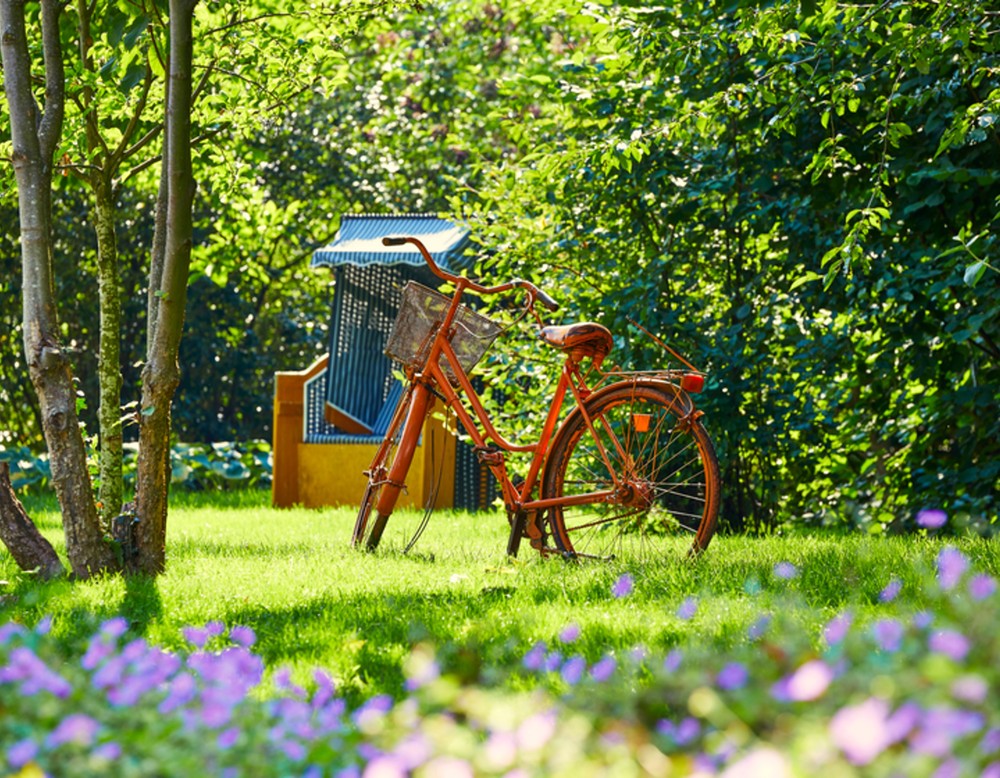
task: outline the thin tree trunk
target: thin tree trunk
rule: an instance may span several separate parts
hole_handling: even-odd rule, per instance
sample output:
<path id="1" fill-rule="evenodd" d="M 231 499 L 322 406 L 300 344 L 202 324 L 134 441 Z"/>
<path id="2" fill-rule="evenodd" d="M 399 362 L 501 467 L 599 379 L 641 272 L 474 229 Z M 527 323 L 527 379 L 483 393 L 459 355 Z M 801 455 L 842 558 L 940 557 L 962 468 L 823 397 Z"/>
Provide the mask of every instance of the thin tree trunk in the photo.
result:
<path id="1" fill-rule="evenodd" d="M 169 462 L 171 421 L 170 407 L 179 379 L 178 351 L 183 328 L 192 240 L 192 209 L 195 186 L 190 152 L 193 42 L 193 13 L 197 0 L 170 0 L 170 46 L 163 161 L 167 174 L 160 179 L 167 187 L 162 274 L 158 288 L 152 290 L 151 331 L 143 377 L 140 423 L 140 447 L 137 481 L 137 511 L 139 522 L 136 531 L 138 553 L 134 564 L 139 571 L 153 575 L 164 571 L 168 489 L 171 471 Z"/>
<path id="2" fill-rule="evenodd" d="M 24 345 L 29 374 L 39 397 L 43 429 L 49 453 L 52 480 L 60 503 L 69 559 L 74 575 L 85 577 L 117 566 L 112 547 L 105 542 L 96 511 L 76 409 L 76 397 L 67 357 L 59 342 L 52 269 L 51 196 L 52 161 L 62 128 L 65 79 L 59 35 L 60 2 L 53 0 L 41 0 L 41 18 L 46 87 L 44 112 L 33 100 L 31 62 L 28 51 L 24 0 L 0 0 L 0 31 L 5 91 L 10 113 L 13 165 L 17 182 L 22 253 Z"/>
<path id="3" fill-rule="evenodd" d="M 110 183 L 102 176 L 94 190 L 95 200 L 94 218 L 98 244 L 98 275 L 100 306 L 100 330 L 98 367 L 100 402 L 99 408 L 100 454 L 99 467 L 100 479 L 99 494 L 100 512 L 104 526 L 109 527 L 112 519 L 121 512 L 123 497 L 122 463 L 123 459 L 123 444 L 121 418 L 122 377 L 120 359 L 121 323 L 121 299 L 119 285 L 119 264 L 115 231 L 114 212 Z"/>
<path id="4" fill-rule="evenodd" d="M 88 157 L 94 167 L 88 180 L 95 199 L 91 213 L 97 241 L 99 306 L 100 312 L 98 363 L 99 393 L 99 484 L 98 507 L 104 529 L 109 529 L 113 518 L 120 513 L 123 501 L 121 403 L 122 382 L 120 360 L 121 332 L 121 302 L 113 188 L 114 163 L 102 142 L 97 104 L 92 86 L 85 84 L 82 91 L 84 105 L 88 106 L 85 117 L 85 129 Z M 85 70 L 96 75 L 95 63 L 91 53 L 93 38 L 91 31 L 91 17 L 94 7 L 89 0 L 77 0 L 80 60 Z"/>
<path id="5" fill-rule="evenodd" d="M 53 547 L 41 534 L 28 516 L 13 490 L 9 475 L 9 465 L 5 462 L 0 462 L 0 539 L 7 546 L 19 567 L 27 571 L 37 570 L 40 577 L 46 580 L 61 576 L 65 570 Z"/>

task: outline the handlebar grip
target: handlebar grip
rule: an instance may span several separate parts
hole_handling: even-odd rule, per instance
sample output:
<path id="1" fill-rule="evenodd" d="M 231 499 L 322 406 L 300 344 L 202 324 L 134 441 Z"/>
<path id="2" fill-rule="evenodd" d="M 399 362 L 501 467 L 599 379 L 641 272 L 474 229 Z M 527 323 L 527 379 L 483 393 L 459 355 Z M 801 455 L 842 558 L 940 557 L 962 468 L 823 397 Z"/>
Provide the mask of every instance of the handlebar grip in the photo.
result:
<path id="1" fill-rule="evenodd" d="M 406 244 L 407 242 L 406 238 L 400 237 L 383 237 L 382 242 L 383 246 L 398 246 Z"/>
<path id="2" fill-rule="evenodd" d="M 536 295 L 538 300 L 551 312 L 559 311 L 560 306 L 556 301 L 546 293 L 540 289 L 536 289 Z"/>

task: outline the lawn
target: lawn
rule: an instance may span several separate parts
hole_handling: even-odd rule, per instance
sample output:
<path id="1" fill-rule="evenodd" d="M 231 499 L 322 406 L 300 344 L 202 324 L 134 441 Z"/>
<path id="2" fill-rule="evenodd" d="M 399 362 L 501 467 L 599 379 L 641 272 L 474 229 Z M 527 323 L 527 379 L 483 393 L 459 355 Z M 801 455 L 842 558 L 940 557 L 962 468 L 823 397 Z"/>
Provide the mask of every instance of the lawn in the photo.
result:
<path id="1" fill-rule="evenodd" d="M 924 667 L 929 643 L 917 634 L 924 614 L 936 614 L 945 633 L 967 625 L 970 638 L 994 634 L 997 598 L 987 586 L 973 603 L 940 587 L 942 553 L 963 559 L 961 574 L 992 582 L 1000 572 L 1000 555 L 996 541 L 810 533 L 760 538 L 720 536 L 700 560 L 688 560 L 681 542 L 667 550 L 661 563 L 641 567 L 543 560 L 524 548 L 518 561 L 505 560 L 506 523 L 500 514 L 437 513 L 411 553 L 401 551 L 420 514 L 394 515 L 379 553 L 366 554 L 347 547 L 354 514 L 348 510 L 272 510 L 265 494 L 247 494 L 178 497 L 168 520 L 168 572 L 154 581 L 116 577 L 92 581 L 39 584 L 18 572 L 6 556 L 0 566 L 0 623 L 14 620 L 31 627 L 43 620 L 46 638 L 64 658 L 83 655 L 102 622 L 123 615 L 128 634 L 180 655 L 193 650 L 182 629 L 212 623 L 254 630 L 253 652 L 263 659 L 266 681 L 253 694 L 265 697 L 302 685 L 305 694 L 317 692 L 316 668 L 325 668 L 350 711 L 387 695 L 400 702 L 413 691 L 414 664 L 428 663 L 461 687 L 485 689 L 500 695 L 543 694 L 600 721 L 643 718 L 642 704 L 658 711 L 647 728 L 660 753 L 673 753 L 657 736 L 688 753 L 692 744 L 707 750 L 708 725 L 728 731 L 697 690 L 723 688 L 749 695 L 728 704 L 726 713 L 768 742 L 799 742 L 769 720 L 763 733 L 757 727 L 775 696 L 773 684 L 817 656 L 836 668 L 830 626 L 849 622 L 859 647 L 851 665 L 884 681 L 864 691 L 894 704 L 909 697 L 891 681 L 897 663 L 938 681 L 968 674 L 954 657 L 954 668 Z M 61 543 L 58 516 L 43 504 L 32 511 L 58 549 Z M 869 682 L 847 674 L 840 700 L 846 705 Z M 700 722 L 699 737 L 686 739 L 670 729 L 688 720 Z M 989 660 L 972 675 L 995 687 L 997 675 Z M 672 683 L 684 690 L 675 720 L 669 717 Z M 894 644 L 891 624 L 915 644 Z M 584 686 L 615 674 L 599 693 Z M 680 655 L 690 659 L 683 673 L 676 668 Z M 640 702 L 653 689 L 655 702 Z M 764 686 L 751 691 L 757 674 Z"/>

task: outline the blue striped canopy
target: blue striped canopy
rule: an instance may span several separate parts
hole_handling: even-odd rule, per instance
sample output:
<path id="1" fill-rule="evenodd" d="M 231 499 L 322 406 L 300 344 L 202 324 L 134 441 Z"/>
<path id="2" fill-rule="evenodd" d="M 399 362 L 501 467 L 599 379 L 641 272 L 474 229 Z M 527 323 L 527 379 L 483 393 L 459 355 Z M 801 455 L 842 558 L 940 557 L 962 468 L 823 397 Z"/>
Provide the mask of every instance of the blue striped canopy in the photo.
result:
<path id="1" fill-rule="evenodd" d="M 423 242 L 436 262 L 443 268 L 454 272 L 469 263 L 463 257 L 464 250 L 469 243 L 469 230 L 431 214 L 343 214 L 339 229 L 331 244 L 314 252 L 311 262 L 311 268 L 327 267 L 405 264 L 418 267 L 425 264 L 418 250 L 412 245 L 386 247 L 381 244 L 382 237 L 417 237 Z"/>

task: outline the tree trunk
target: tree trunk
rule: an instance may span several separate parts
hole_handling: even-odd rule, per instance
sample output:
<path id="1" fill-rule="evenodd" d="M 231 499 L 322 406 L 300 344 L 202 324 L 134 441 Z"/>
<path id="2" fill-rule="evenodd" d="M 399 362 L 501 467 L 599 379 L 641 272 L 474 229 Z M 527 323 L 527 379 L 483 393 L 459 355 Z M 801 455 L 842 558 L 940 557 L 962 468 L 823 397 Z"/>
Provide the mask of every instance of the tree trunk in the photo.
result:
<path id="1" fill-rule="evenodd" d="M 105 527 L 109 527 L 113 518 L 120 513 L 123 501 L 123 484 L 122 475 L 123 443 L 121 417 L 122 378 L 120 360 L 121 316 L 121 301 L 119 285 L 119 264 L 115 231 L 114 212 L 110 182 L 102 174 L 94 189 L 95 201 L 94 218 L 98 250 L 98 275 L 100 306 L 100 331 L 98 368 L 100 401 L 99 407 L 100 457 L 99 463 L 100 483 L 98 496 L 102 521 Z"/>
<path id="2" fill-rule="evenodd" d="M 10 481 L 8 464 L 0 461 L 0 539 L 7 546 L 19 567 L 27 571 L 37 570 L 40 577 L 46 580 L 60 576 L 66 572 L 53 547 L 40 533 L 28 516 L 14 492 Z"/>
<path id="3" fill-rule="evenodd" d="M 13 165 L 17 182 L 22 252 L 24 347 L 30 377 L 39 397 L 43 430 L 49 452 L 52 480 L 60 503 L 70 564 L 75 575 L 81 578 L 116 567 L 116 558 L 101 530 L 86 462 L 86 453 L 76 411 L 76 397 L 67 357 L 59 342 L 52 270 L 51 201 L 52 161 L 62 128 L 65 77 L 59 35 L 60 2 L 41 0 L 41 22 L 46 84 L 44 112 L 36 103 L 32 91 L 31 61 L 28 53 L 24 0 L 0 0 L 0 29 L 5 91 L 10 113 Z"/>
<path id="4" fill-rule="evenodd" d="M 136 530 L 138 553 L 134 564 L 138 571 L 153 575 L 164 571 L 167 505 L 171 469 L 169 460 L 171 422 L 170 407 L 179 379 L 178 351 L 183 328 L 192 239 L 192 207 L 195 187 L 190 150 L 190 120 L 192 96 L 193 13 L 197 0 L 170 0 L 170 45 L 163 161 L 167 171 L 160 180 L 167 185 L 163 261 L 160 282 L 150 300 L 151 336 L 147 344 L 147 360 L 144 368 L 140 420 L 140 447 L 137 481 L 137 512 L 139 520 Z"/>
<path id="5" fill-rule="evenodd" d="M 86 82 L 81 92 L 83 105 L 87 107 L 85 115 L 85 132 L 88 156 L 92 166 L 89 181 L 94 198 L 91 214 L 97 242 L 99 307 L 100 315 L 98 361 L 99 396 L 99 484 L 98 506 L 103 526 L 108 529 L 121 510 L 123 500 L 121 402 L 122 383 L 120 359 L 121 333 L 121 298 L 119 286 L 119 265 L 115 227 L 115 208 L 112 181 L 116 167 L 102 142 L 98 106 L 93 87 Z M 91 17 L 94 7 L 88 0 L 79 0 L 77 4 L 80 62 L 87 72 L 96 75 L 96 66 L 91 53 L 92 44 Z"/>

